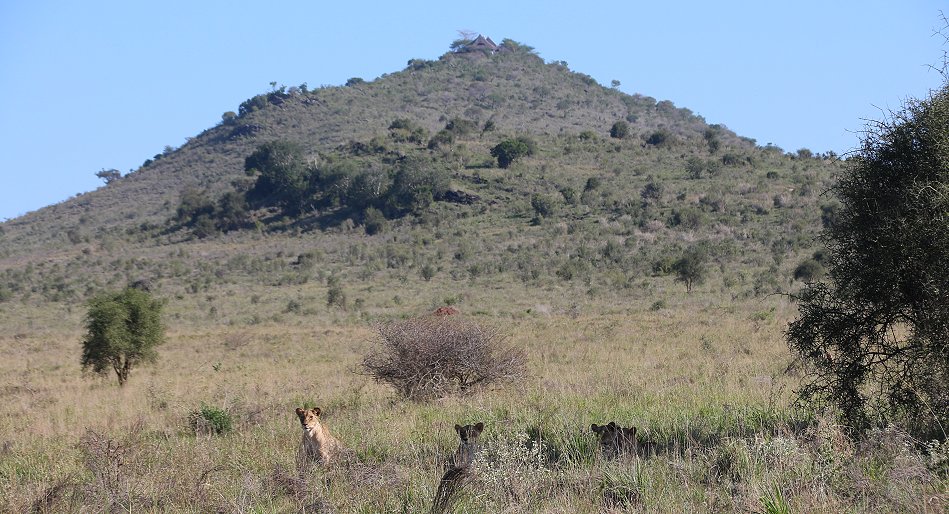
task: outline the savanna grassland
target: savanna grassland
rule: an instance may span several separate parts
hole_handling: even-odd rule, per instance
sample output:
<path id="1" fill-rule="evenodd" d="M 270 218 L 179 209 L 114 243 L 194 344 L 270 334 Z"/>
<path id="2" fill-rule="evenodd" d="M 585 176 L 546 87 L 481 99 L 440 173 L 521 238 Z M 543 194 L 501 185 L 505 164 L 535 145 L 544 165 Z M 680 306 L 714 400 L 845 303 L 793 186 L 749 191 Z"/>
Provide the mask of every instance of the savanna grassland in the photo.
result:
<path id="1" fill-rule="evenodd" d="M 282 87 L 250 99 L 202 134 L 149 160 L 140 169 L 95 191 L 0 224 L 0 511 L 291 512 L 427 512 L 445 461 L 457 445 L 453 424 L 485 422 L 483 460 L 455 506 L 458 512 L 944 512 L 947 504 L 947 449 L 911 440 L 896 430 L 879 430 L 854 444 L 830 414 L 793 404 L 797 382 L 783 333 L 797 308 L 788 294 L 822 274 L 819 231 L 834 218 L 835 200 L 827 192 L 845 161 L 831 154 L 758 145 L 669 102 L 607 89 L 561 62 L 545 63 L 525 46 L 510 42 L 511 51 L 488 56 L 450 53 L 435 61 L 412 59 L 405 70 L 368 81 L 351 79 L 346 87 Z M 420 316 L 448 304 L 467 319 L 497 327 L 528 357 L 524 379 L 429 402 L 411 402 L 359 372 L 362 359 L 377 343 L 377 323 Z M 385 188 L 411 163 L 445 185 L 439 193 L 404 204 L 369 203 L 384 216 L 370 224 L 369 209 L 354 208 L 352 189 L 330 200 L 321 189 L 294 213 L 273 204 L 251 204 L 232 225 L 198 218 L 189 197 L 213 204 L 229 193 L 245 195 L 259 178 L 243 164 L 262 144 L 280 140 L 299 145 L 315 178 L 327 170 L 344 170 L 342 184 L 376 177 Z M 157 364 L 135 368 L 124 388 L 113 377 L 83 374 L 79 362 L 88 299 L 141 280 L 163 301 L 167 337 Z M 351 450 L 346 461 L 327 470 L 296 466 L 301 434 L 294 407 L 320 406 L 327 426 Z M 637 425 L 645 451 L 638 459 L 601 459 L 590 423 Z M 511 137 L 529 140 L 533 152 L 499 168 L 490 150 Z M 677 264 L 685 255 L 701 255 L 691 294 Z M 613 130 L 619 120 L 627 124 L 627 135 Z"/>

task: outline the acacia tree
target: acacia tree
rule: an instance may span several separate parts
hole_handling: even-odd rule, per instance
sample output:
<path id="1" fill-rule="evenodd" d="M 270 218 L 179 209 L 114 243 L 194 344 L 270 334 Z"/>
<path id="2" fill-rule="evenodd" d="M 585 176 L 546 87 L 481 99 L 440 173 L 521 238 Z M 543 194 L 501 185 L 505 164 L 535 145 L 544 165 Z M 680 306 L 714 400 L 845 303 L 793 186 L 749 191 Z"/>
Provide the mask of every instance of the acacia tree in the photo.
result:
<path id="1" fill-rule="evenodd" d="M 86 318 L 86 335 L 82 342 L 83 350 L 81 360 L 83 370 L 90 369 L 97 374 L 106 374 L 110 368 L 115 371 L 120 385 L 125 385 L 131 370 L 140 363 L 154 362 L 157 357 L 156 347 L 164 341 L 164 328 L 161 322 L 161 302 L 141 288 L 129 287 L 120 292 L 103 294 L 91 300 Z"/>
<path id="2" fill-rule="evenodd" d="M 96 173 L 96 177 L 102 179 L 107 185 L 121 178 L 121 174 L 118 170 L 114 169 L 103 169 Z"/>
<path id="3" fill-rule="evenodd" d="M 682 257 L 673 263 L 672 268 L 676 274 L 676 280 L 684 283 L 687 289 L 687 293 L 691 293 L 693 289 L 694 285 L 703 283 L 706 277 L 706 253 L 697 247 L 692 247 L 687 250 Z"/>
<path id="4" fill-rule="evenodd" d="M 492 148 L 490 154 L 498 159 L 498 165 L 502 168 L 507 168 L 516 160 L 523 156 L 528 156 L 533 154 L 533 147 L 532 142 L 522 137 L 505 140 Z"/>
<path id="5" fill-rule="evenodd" d="M 949 424 L 949 225 L 949 82 L 925 99 L 909 101 L 900 112 L 892 113 L 891 119 L 870 124 L 859 149 L 833 190 L 841 204 L 834 221 L 821 235 L 828 249 L 828 280 L 807 285 L 798 295 L 799 317 L 788 326 L 787 341 L 806 377 L 799 393 L 802 400 L 836 405 L 855 434 L 879 423 L 898 422 L 917 437 L 945 438 Z"/>

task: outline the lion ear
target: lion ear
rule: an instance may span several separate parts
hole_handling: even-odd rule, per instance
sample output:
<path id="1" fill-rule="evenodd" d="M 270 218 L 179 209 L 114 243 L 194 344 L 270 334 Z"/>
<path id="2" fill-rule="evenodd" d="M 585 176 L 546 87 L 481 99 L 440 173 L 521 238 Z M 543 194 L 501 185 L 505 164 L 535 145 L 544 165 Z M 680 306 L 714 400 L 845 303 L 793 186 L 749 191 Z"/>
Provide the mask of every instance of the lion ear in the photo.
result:
<path id="1" fill-rule="evenodd" d="M 598 425 L 594 423 L 592 424 L 591 425 L 591 430 L 595 433 L 599 433 L 599 432 L 601 429 L 602 428 Z"/>
<path id="2" fill-rule="evenodd" d="M 616 424 L 615 421 L 611 421 L 608 425 L 609 428 L 614 429 L 616 428 Z"/>
<path id="3" fill-rule="evenodd" d="M 475 430 L 476 429 L 479 434 L 483 431 L 484 427 L 484 423 L 482 422 L 480 422 L 474 425 Z"/>
<path id="4" fill-rule="evenodd" d="M 295 411 L 298 416 L 302 418 L 303 417 L 305 413 L 304 409 L 297 407 L 295 410 Z"/>
<path id="5" fill-rule="evenodd" d="M 315 407 L 313 410 L 314 414 L 319 417 L 320 415 L 321 417 L 321 410 L 319 407 Z"/>
<path id="6" fill-rule="evenodd" d="M 454 427 L 455 431 L 459 434 L 461 434 L 462 428 L 459 424 L 455 424 Z"/>

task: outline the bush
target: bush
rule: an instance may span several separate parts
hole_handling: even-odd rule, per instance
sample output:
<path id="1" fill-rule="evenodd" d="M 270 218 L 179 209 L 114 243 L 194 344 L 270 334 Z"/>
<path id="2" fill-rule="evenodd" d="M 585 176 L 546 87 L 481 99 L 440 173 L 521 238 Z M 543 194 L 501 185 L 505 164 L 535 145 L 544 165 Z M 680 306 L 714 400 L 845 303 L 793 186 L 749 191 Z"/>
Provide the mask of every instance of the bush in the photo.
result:
<path id="1" fill-rule="evenodd" d="M 654 132 L 647 138 L 646 143 L 650 145 L 657 146 L 661 146 L 671 141 L 671 134 L 664 130 L 659 130 Z"/>
<path id="2" fill-rule="evenodd" d="M 327 293 L 327 307 L 337 307 L 345 310 L 347 306 L 347 297 L 341 286 L 337 284 L 331 284 Z"/>
<path id="3" fill-rule="evenodd" d="M 491 149 L 491 155 L 497 158 L 498 164 L 501 168 L 508 168 L 514 161 L 523 156 L 530 156 L 534 151 L 534 147 L 533 142 L 524 138 L 516 138 L 503 141 Z"/>
<path id="4" fill-rule="evenodd" d="M 610 130 L 610 136 L 613 138 L 622 139 L 627 137 L 629 133 L 629 124 L 626 122 L 621 120 L 614 123 Z"/>
<path id="5" fill-rule="evenodd" d="M 386 223 L 386 219 L 383 213 L 379 210 L 372 207 L 367 207 L 363 213 L 363 224 L 366 235 L 373 235 L 381 233 L 385 230 Z"/>
<path id="6" fill-rule="evenodd" d="M 526 357 L 524 352 L 507 344 L 508 336 L 495 326 L 484 326 L 455 316 L 428 316 L 377 325 L 376 347 L 362 361 L 362 371 L 377 381 L 390 385 L 404 398 L 420 401 L 464 393 L 476 388 L 522 378 L 526 370 Z"/>
<path id="7" fill-rule="evenodd" d="M 232 416 L 224 409 L 202 404 L 201 408 L 190 413 L 188 417 L 189 424 L 191 428 L 196 434 L 215 435 L 221 435 L 231 431 L 233 426 Z"/>
<path id="8" fill-rule="evenodd" d="M 707 274 L 706 265 L 706 256 L 704 251 L 698 247 L 692 247 L 687 250 L 682 257 L 671 266 L 676 273 L 676 280 L 685 284 L 687 288 L 688 294 L 692 292 L 694 285 L 703 283 Z"/>
<path id="9" fill-rule="evenodd" d="M 821 263 L 814 259 L 807 259 L 799 264 L 795 269 L 793 273 L 794 279 L 806 282 L 812 282 L 820 278 L 824 273 L 824 268 Z"/>
<path id="10" fill-rule="evenodd" d="M 541 217 L 550 217 L 555 213 L 558 207 L 558 201 L 553 197 L 548 195 L 534 194 L 531 198 L 531 205 L 537 215 Z"/>

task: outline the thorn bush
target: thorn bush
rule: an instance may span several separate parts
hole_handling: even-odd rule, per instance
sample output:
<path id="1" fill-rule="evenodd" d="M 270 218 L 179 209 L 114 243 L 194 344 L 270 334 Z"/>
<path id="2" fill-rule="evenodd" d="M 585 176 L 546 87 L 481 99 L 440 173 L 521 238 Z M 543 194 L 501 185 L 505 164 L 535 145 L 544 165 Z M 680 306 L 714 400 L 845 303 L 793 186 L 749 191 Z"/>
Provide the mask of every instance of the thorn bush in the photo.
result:
<path id="1" fill-rule="evenodd" d="M 508 335 L 496 326 L 479 324 L 458 316 L 426 316 L 377 325 L 376 346 L 363 358 L 362 371 L 376 380 L 391 386 L 404 398 L 421 401 L 458 394 L 495 383 L 512 381 L 523 377 L 526 371 L 526 357 L 523 351 L 508 344 Z"/>

